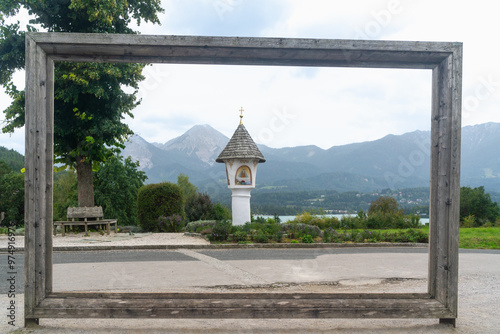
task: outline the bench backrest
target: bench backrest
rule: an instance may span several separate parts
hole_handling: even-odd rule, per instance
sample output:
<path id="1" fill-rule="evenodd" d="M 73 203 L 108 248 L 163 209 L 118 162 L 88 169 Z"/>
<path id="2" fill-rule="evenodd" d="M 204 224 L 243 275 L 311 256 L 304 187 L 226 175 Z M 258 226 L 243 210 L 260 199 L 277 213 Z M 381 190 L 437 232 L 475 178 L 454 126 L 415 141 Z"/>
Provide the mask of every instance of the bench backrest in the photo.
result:
<path id="1" fill-rule="evenodd" d="M 98 207 L 68 207 L 67 212 L 67 219 L 88 218 L 93 218 L 97 219 L 103 217 L 103 211 L 101 206 L 96 206 Z"/>

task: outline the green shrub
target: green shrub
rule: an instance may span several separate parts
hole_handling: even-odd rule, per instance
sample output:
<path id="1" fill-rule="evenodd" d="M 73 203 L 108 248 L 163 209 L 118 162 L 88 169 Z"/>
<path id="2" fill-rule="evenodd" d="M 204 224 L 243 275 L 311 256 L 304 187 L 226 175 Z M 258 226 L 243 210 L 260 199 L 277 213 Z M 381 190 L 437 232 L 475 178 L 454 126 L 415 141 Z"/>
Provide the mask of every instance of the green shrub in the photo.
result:
<path id="1" fill-rule="evenodd" d="M 363 224 L 364 220 L 359 218 L 360 217 L 342 216 L 341 220 L 340 221 L 340 227 L 346 229 L 354 229 L 363 228 Z"/>
<path id="2" fill-rule="evenodd" d="M 291 223 L 298 223 L 316 226 L 320 229 L 323 230 L 330 227 L 333 228 L 340 228 L 341 224 L 338 218 L 334 217 L 329 217 L 312 215 L 308 212 L 305 212 L 300 215 L 297 215 L 295 219 Z"/>
<path id="3" fill-rule="evenodd" d="M 177 214 L 175 214 L 171 216 L 160 216 L 158 219 L 160 232 L 179 232 L 183 229 L 184 225 L 184 222 L 181 216 Z"/>
<path id="4" fill-rule="evenodd" d="M 175 184 L 166 182 L 155 184 L 149 184 L 141 187 L 138 192 L 138 197 L 137 201 L 138 205 L 138 215 L 139 223 L 143 230 L 156 232 L 161 230 L 158 218 L 162 216 L 170 216 L 177 214 L 184 219 L 184 215 L 183 196 L 181 188 Z"/>
<path id="5" fill-rule="evenodd" d="M 304 235 L 301 240 L 303 244 L 304 243 L 314 243 L 314 240 L 312 236 L 310 235 Z"/>
<path id="6" fill-rule="evenodd" d="M 267 243 L 269 242 L 269 238 L 267 234 L 266 233 L 262 231 L 258 231 L 258 233 L 252 237 L 255 242 L 262 243 Z"/>
<path id="7" fill-rule="evenodd" d="M 225 206 L 217 202 L 214 206 L 215 215 L 213 219 L 218 220 L 230 220 L 231 218 L 231 211 Z"/>
<path id="8" fill-rule="evenodd" d="M 467 228 L 471 228 L 475 226 L 476 222 L 475 216 L 473 215 L 469 215 L 465 217 L 464 217 L 460 223 L 460 227 Z"/>
<path id="9" fill-rule="evenodd" d="M 195 221 L 187 223 L 184 228 L 184 231 L 194 233 L 199 233 L 203 230 L 204 230 L 208 228 L 212 229 L 216 222 L 216 220 L 201 220 L 199 221 Z"/>
<path id="10" fill-rule="evenodd" d="M 286 224 L 281 224 L 281 228 L 283 232 L 287 234 L 290 239 L 301 238 L 306 235 L 310 235 L 315 238 L 321 235 L 321 230 L 317 226 L 300 223 L 284 223 Z"/>
<path id="11" fill-rule="evenodd" d="M 224 241 L 228 240 L 229 234 L 230 236 L 232 226 L 231 222 L 226 220 L 221 220 L 223 221 L 217 221 L 212 229 L 212 234 L 208 235 L 208 239 L 211 241 Z"/>
<path id="12" fill-rule="evenodd" d="M 208 194 L 198 192 L 186 199 L 185 208 L 186 217 L 188 221 L 209 220 L 215 218 L 215 208 Z"/>
<path id="13" fill-rule="evenodd" d="M 247 233 L 244 231 L 241 230 L 239 231 L 234 232 L 232 236 L 232 240 L 236 242 L 246 241 L 247 239 Z"/>
<path id="14" fill-rule="evenodd" d="M 281 231 L 279 231 L 271 235 L 272 240 L 277 241 L 275 242 L 281 243 L 283 239 L 284 233 Z"/>
<path id="15" fill-rule="evenodd" d="M 325 243 L 339 242 L 339 239 L 337 231 L 332 228 L 328 228 L 324 230 L 322 237 L 322 241 Z"/>

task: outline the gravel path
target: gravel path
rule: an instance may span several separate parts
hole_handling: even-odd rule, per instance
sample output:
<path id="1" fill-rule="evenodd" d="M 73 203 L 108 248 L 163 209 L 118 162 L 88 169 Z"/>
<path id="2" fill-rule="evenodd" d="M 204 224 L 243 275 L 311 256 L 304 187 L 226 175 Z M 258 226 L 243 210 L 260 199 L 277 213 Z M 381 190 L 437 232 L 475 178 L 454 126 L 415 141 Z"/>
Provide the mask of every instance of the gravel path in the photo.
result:
<path id="1" fill-rule="evenodd" d="M 91 232 L 88 238 L 82 233 L 75 234 L 69 233 L 63 237 L 60 233 L 53 237 L 53 247 L 59 247 L 76 246 L 80 247 L 93 246 L 129 246 L 152 245 L 198 245 L 211 244 L 206 240 L 198 237 L 186 236 L 182 233 L 138 233 L 134 234 L 124 233 L 112 233 L 108 236 L 99 234 L 95 232 Z M 24 246 L 24 236 L 16 236 L 16 248 Z M 0 236 L 0 248 L 6 248 L 8 241 L 7 236 Z"/>

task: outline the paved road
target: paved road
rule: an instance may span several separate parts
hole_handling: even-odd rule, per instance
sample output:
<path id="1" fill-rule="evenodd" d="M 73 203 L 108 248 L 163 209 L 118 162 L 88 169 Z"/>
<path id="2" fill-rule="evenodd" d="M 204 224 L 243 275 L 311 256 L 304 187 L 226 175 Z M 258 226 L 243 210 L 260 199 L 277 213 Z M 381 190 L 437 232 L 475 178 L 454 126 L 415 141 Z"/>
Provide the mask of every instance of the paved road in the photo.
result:
<path id="1" fill-rule="evenodd" d="M 54 257 L 54 291 L 136 291 L 140 292 L 183 291 L 236 291 L 233 289 L 249 289 L 246 291 L 296 291 L 327 292 L 331 290 L 341 292 L 426 292 L 428 256 L 425 248 L 343 248 L 339 249 L 259 249 L 139 251 L 55 252 Z M 498 308 L 500 301 L 500 251 L 461 250 L 459 269 L 459 316 L 457 329 L 439 325 L 435 319 L 394 320 L 362 320 L 357 319 L 309 320 L 280 319 L 264 320 L 185 320 L 89 319 L 79 320 L 43 319 L 40 333 L 105 333 L 109 334 L 122 333 L 214 333 L 324 333 L 328 332 L 349 333 L 444 333 L 449 334 L 496 333 L 500 327 Z M 22 254 L 16 254 L 18 272 L 16 298 L 19 326 L 23 325 L 22 265 L 23 259 Z M 0 258 L 2 269 L 0 273 L 0 308 L 5 310 L 11 301 L 5 291 L 7 257 L 1 253 Z M 0 323 L 0 332 L 6 332 L 14 329 L 5 320 Z M 294 282 L 299 285 L 287 284 L 283 282 Z"/>
<path id="2" fill-rule="evenodd" d="M 202 250 L 186 252 L 181 252 L 173 250 L 132 250 L 98 251 L 54 252 L 54 266 L 62 275 L 65 268 L 70 269 L 74 272 L 75 268 L 81 267 L 84 272 L 85 264 L 109 264 L 109 266 L 117 266 L 122 269 L 118 272 L 123 273 L 125 267 L 123 263 L 127 263 L 133 266 L 140 264 L 158 268 L 158 264 L 147 265 L 151 262 L 177 262 L 186 266 L 190 264 L 202 267 L 201 261 L 220 271 L 226 270 L 230 273 L 240 266 L 242 270 L 247 269 L 248 275 L 253 271 L 255 276 L 258 266 L 257 262 L 261 262 L 260 267 L 269 268 L 269 264 L 275 262 L 278 266 L 284 262 L 297 263 L 304 265 L 305 260 L 313 261 L 323 257 L 330 257 L 343 255 L 384 254 L 402 255 L 419 254 L 421 259 L 426 259 L 427 248 L 418 248 L 402 247 L 400 248 L 341 248 L 319 249 L 239 249 L 217 250 Z M 24 283 L 24 258 L 23 253 L 14 254 L 15 258 L 16 285 L 18 292 L 22 294 Z M 6 253 L 1 253 L 0 262 L 4 269 L 0 271 L 0 291 L 7 291 L 8 285 L 7 279 L 12 276 L 7 269 L 8 258 Z M 460 250 L 460 254 L 495 254 L 500 255 L 500 250 Z M 309 267 L 318 270 L 318 266 L 310 262 Z M 243 263 L 251 265 L 254 269 L 249 271 Z M 223 267 L 223 263 L 229 264 Z M 243 277 L 246 273 L 240 273 Z"/>

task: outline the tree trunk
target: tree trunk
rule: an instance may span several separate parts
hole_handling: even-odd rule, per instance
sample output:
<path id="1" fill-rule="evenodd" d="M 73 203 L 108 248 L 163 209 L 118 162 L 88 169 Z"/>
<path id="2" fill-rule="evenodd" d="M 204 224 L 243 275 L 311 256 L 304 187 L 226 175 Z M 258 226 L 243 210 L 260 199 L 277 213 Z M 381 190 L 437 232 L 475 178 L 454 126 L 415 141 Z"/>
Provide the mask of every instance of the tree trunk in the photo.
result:
<path id="1" fill-rule="evenodd" d="M 94 207 L 94 193 L 93 180 L 92 163 L 84 158 L 80 157 L 77 157 L 77 169 L 78 191 L 78 203 L 79 207 Z"/>

